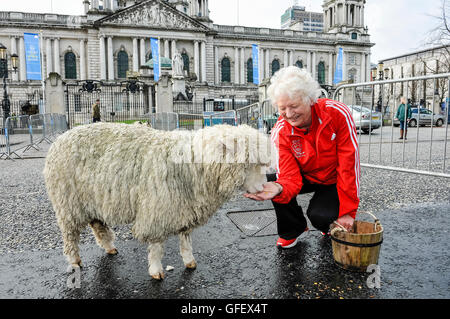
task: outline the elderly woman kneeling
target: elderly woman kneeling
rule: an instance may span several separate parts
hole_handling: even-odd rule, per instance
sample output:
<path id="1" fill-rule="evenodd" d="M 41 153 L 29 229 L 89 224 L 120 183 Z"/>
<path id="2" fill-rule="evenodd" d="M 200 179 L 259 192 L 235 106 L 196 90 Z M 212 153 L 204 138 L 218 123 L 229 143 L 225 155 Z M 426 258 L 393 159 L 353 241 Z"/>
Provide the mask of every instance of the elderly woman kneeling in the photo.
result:
<path id="1" fill-rule="evenodd" d="M 314 193 L 306 213 L 312 225 L 324 235 L 328 234 L 330 226 L 335 221 L 348 229 L 352 227 L 359 204 L 359 192 L 360 164 L 356 128 L 350 109 L 342 103 L 328 99 L 319 99 L 321 92 L 319 84 L 313 80 L 309 73 L 294 66 L 280 69 L 272 78 L 268 93 L 273 105 L 279 109 L 280 117 L 272 130 L 272 141 L 277 152 L 276 174 L 268 175 L 268 181 L 261 192 L 243 195 L 257 201 L 271 200 L 276 212 L 279 238 L 276 245 L 282 248 L 289 248 L 295 246 L 300 236 L 308 231 L 306 218 L 296 200 L 297 194 Z"/>

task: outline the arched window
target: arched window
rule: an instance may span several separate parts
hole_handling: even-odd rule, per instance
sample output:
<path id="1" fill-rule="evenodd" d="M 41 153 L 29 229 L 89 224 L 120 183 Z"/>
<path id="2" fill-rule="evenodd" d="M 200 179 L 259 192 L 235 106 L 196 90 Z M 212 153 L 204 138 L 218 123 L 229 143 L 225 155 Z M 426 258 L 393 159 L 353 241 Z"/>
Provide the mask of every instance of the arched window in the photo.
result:
<path id="1" fill-rule="evenodd" d="M 319 62 L 318 67 L 318 81 L 321 85 L 325 84 L 325 66 L 324 62 Z"/>
<path id="2" fill-rule="evenodd" d="M 222 78 L 222 82 L 231 82 L 231 73 L 230 62 L 229 58 L 226 57 L 222 59 L 221 65 L 222 69 L 221 72 Z"/>
<path id="3" fill-rule="evenodd" d="M 76 79 L 77 77 L 76 64 L 76 57 L 74 53 L 72 52 L 67 52 L 64 57 L 65 69 L 65 78 L 68 79 Z"/>
<path id="4" fill-rule="evenodd" d="M 190 66 L 189 55 L 188 57 L 187 53 L 183 52 L 181 55 L 183 60 L 183 71 L 187 71 L 188 75 L 190 72 Z"/>
<path id="5" fill-rule="evenodd" d="M 117 63 L 118 69 L 117 67 L 118 73 L 118 78 L 126 78 L 126 74 L 129 68 L 128 61 L 128 54 L 124 51 L 121 50 L 118 54 L 117 59 Z"/>
<path id="6" fill-rule="evenodd" d="M 280 64 L 279 60 L 276 59 L 272 61 L 272 75 L 274 75 L 280 68 Z"/>
<path id="7" fill-rule="evenodd" d="M 249 83 L 253 83 L 253 61 L 251 57 L 247 62 L 247 82 Z"/>
<path id="8" fill-rule="evenodd" d="M 298 60 L 298 62 L 297 60 L 295 64 L 298 68 L 302 69 L 303 67 L 303 62 Z"/>

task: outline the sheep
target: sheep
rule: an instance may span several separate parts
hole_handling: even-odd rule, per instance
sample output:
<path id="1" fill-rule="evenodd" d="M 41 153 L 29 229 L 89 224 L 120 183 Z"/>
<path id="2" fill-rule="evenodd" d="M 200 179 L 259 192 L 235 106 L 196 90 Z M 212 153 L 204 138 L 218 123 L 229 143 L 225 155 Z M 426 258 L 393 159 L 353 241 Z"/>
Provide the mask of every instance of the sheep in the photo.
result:
<path id="1" fill-rule="evenodd" d="M 161 262 L 164 252 L 164 243 L 171 235 L 179 235 L 180 253 L 185 266 L 193 270 L 198 265 L 193 255 L 191 233 L 194 228 L 204 225 L 213 214 L 238 190 L 254 193 L 261 190 L 266 178 L 265 172 L 271 161 L 271 143 L 267 136 L 246 125 L 235 127 L 227 125 L 219 125 L 195 131 L 180 131 L 166 132 L 153 129 L 143 125 L 132 125 L 108 123 L 97 123 L 75 128 L 58 137 L 52 145 L 47 154 L 43 173 L 49 198 L 52 204 L 63 239 L 63 252 L 72 268 L 82 266 L 79 251 L 80 232 L 88 225 L 92 228 L 97 244 L 109 254 L 118 254 L 114 243 L 115 235 L 111 228 L 118 225 L 132 224 L 132 234 L 138 241 L 148 244 L 148 270 L 151 277 L 160 280 L 165 278 Z"/>

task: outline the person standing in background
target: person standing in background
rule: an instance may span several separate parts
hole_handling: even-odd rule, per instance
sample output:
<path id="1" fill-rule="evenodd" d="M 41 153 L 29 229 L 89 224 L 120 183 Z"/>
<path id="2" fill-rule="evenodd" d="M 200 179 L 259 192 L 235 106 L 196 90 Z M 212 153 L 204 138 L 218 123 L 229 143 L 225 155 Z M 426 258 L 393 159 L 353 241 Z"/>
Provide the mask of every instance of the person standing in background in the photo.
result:
<path id="1" fill-rule="evenodd" d="M 93 123 L 99 122 L 101 121 L 100 106 L 100 101 L 98 98 L 95 103 L 94 103 L 92 107 L 93 119 Z"/>

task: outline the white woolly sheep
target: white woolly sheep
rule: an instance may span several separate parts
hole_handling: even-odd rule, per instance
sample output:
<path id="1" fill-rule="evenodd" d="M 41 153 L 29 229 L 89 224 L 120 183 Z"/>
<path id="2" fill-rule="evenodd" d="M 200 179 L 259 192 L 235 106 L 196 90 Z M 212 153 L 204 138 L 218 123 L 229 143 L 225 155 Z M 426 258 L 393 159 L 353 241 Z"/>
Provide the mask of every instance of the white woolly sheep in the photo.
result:
<path id="1" fill-rule="evenodd" d="M 265 181 L 265 167 L 270 164 L 270 143 L 268 137 L 254 129 L 247 126 L 234 127 L 226 125 L 215 126 L 192 132 L 186 131 L 163 132 L 141 125 L 132 125 L 105 123 L 98 123 L 74 128 L 58 137 L 51 147 L 46 158 L 44 174 L 47 189 L 63 238 L 65 255 L 73 267 L 81 266 L 79 251 L 80 234 L 87 225 L 91 227 L 97 242 L 108 254 L 118 254 L 113 242 L 115 237 L 110 227 L 132 223 L 132 232 L 135 238 L 148 245 L 149 274 L 156 279 L 165 278 L 161 261 L 164 251 L 163 244 L 169 236 L 178 234 L 180 239 L 180 252 L 186 268 L 196 268 L 196 262 L 192 253 L 191 233 L 194 228 L 205 224 L 212 215 L 239 189 L 251 192 L 262 190 L 262 185 Z"/>

